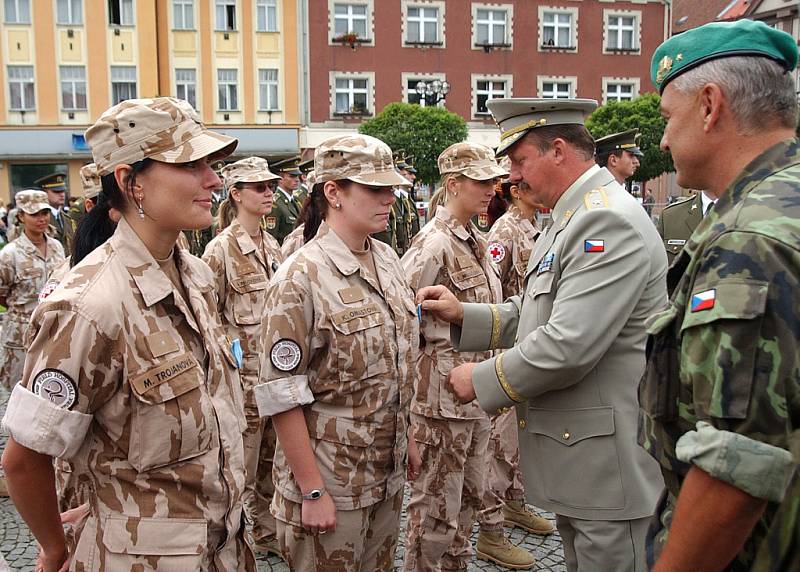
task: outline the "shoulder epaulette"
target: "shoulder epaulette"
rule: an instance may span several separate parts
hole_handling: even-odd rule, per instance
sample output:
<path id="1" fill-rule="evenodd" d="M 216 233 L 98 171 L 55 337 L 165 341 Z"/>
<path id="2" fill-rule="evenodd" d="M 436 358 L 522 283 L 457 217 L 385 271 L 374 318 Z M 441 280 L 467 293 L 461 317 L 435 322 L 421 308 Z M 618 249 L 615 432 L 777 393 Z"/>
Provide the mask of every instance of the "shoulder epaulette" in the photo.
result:
<path id="1" fill-rule="evenodd" d="M 695 199 L 696 195 L 692 195 L 684 197 L 680 197 L 670 204 L 666 205 L 663 210 L 666 210 L 670 208 L 682 205 Z"/>
<path id="2" fill-rule="evenodd" d="M 584 200 L 587 210 L 591 210 L 599 208 L 604 208 L 608 207 L 608 199 L 605 192 L 601 187 L 590 191 L 584 196 Z"/>

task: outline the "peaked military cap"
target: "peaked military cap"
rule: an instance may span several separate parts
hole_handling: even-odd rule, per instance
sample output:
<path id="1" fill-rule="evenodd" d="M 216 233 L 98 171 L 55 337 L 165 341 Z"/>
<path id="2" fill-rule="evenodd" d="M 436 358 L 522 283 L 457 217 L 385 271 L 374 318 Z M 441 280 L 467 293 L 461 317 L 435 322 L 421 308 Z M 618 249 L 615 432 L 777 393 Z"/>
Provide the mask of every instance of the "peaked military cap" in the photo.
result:
<path id="1" fill-rule="evenodd" d="M 638 141 L 640 136 L 638 128 L 625 131 L 605 136 L 595 141 L 596 147 L 596 155 L 601 156 L 609 154 L 615 151 L 622 150 L 627 151 L 639 157 L 644 156 L 638 145 Z"/>
<path id="2" fill-rule="evenodd" d="M 307 176 L 309 172 L 311 172 L 314 168 L 314 156 L 306 160 L 299 163 L 298 168 L 301 172 Z"/>
<path id="3" fill-rule="evenodd" d="M 296 156 L 276 162 L 272 165 L 272 169 L 276 172 L 280 173 L 284 173 L 301 176 L 302 172 L 299 167 L 300 161 L 300 156 Z"/>
<path id="4" fill-rule="evenodd" d="M 489 99 L 486 104 L 494 119 L 501 131 L 500 144 L 495 152 L 498 157 L 503 156 L 508 150 L 512 146 L 529 131 L 536 128 L 551 125 L 577 124 L 583 125 L 587 116 L 597 107 L 597 101 L 590 99 L 555 99 L 533 98 L 511 98 L 507 99 Z"/>
<path id="5" fill-rule="evenodd" d="M 41 190 L 49 191 L 66 192 L 66 175 L 63 173 L 51 173 L 34 181 L 34 185 L 38 186 Z"/>
<path id="6" fill-rule="evenodd" d="M 661 44 L 656 50 L 651 61 L 651 78 L 658 91 L 662 92 L 668 83 L 683 73 L 712 60 L 725 57 L 742 56 L 757 56 L 769 58 L 777 62 L 788 72 L 796 68 L 798 60 L 798 49 L 796 41 L 790 34 L 775 29 L 759 21 L 745 19 L 733 22 L 714 22 L 687 31 L 672 37 Z"/>

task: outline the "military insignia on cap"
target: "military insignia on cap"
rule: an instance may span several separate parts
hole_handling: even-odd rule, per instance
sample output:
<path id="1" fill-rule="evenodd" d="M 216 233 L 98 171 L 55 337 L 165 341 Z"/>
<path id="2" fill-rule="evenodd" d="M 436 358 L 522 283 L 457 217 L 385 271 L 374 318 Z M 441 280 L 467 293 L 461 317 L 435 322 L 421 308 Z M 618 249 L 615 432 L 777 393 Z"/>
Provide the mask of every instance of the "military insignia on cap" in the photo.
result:
<path id="1" fill-rule="evenodd" d="M 488 252 L 491 258 L 494 263 L 500 263 L 504 259 L 506 254 L 506 250 L 503 245 L 498 242 L 491 242 L 488 247 Z"/>
<path id="2" fill-rule="evenodd" d="M 55 369 L 46 369 L 39 372 L 34 379 L 33 386 L 33 393 L 62 409 L 71 409 L 76 400 L 76 388 L 75 384 L 71 378 L 63 372 Z"/>
<path id="3" fill-rule="evenodd" d="M 300 364 L 302 357 L 302 352 L 299 345 L 295 341 L 288 339 L 281 339 L 273 345 L 270 353 L 270 357 L 272 365 L 279 370 L 287 372 L 294 370 Z"/>
<path id="4" fill-rule="evenodd" d="M 664 80 L 668 73 L 672 70 L 673 60 L 670 56 L 665 55 L 659 62 L 656 77 L 657 82 L 660 83 Z"/>
<path id="5" fill-rule="evenodd" d="M 266 227 L 267 229 L 271 230 L 275 229 L 277 224 L 276 219 L 276 217 L 266 217 L 265 221 Z"/>

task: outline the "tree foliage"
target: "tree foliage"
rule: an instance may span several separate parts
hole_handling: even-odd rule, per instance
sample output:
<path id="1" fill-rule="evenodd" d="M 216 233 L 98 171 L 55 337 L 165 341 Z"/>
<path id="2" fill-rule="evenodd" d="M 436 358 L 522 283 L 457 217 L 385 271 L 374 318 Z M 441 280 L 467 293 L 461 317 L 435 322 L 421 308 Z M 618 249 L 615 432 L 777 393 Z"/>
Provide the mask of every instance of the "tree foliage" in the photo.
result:
<path id="1" fill-rule="evenodd" d="M 595 110 L 585 124 L 596 139 L 600 137 L 638 127 L 641 133 L 640 148 L 645 155 L 641 160 L 641 165 L 632 178 L 636 181 L 646 181 L 657 177 L 666 172 L 675 171 L 671 155 L 660 150 L 659 146 L 665 127 L 665 122 L 659 111 L 660 97 L 655 93 L 647 93 L 631 101 L 625 102 L 610 102 Z"/>
<path id="2" fill-rule="evenodd" d="M 413 163 L 417 170 L 418 179 L 426 183 L 434 183 L 438 178 L 437 158 L 444 149 L 453 144 L 465 140 L 467 136 L 467 126 L 463 118 L 443 108 L 435 107 L 422 107 L 416 104 L 398 103 L 390 103 L 378 115 L 362 123 L 358 130 L 362 133 L 376 137 L 387 143 L 394 151 L 401 149 L 405 150 L 407 156 L 413 157 Z"/>

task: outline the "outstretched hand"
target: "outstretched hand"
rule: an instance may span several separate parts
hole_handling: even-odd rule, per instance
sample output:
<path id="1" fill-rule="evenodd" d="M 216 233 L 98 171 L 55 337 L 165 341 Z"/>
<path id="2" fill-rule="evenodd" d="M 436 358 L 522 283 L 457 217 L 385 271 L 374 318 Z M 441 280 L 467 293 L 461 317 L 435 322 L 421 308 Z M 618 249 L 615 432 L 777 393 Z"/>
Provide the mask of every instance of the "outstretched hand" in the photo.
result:
<path id="1" fill-rule="evenodd" d="M 423 311 L 432 313 L 437 318 L 452 324 L 461 325 L 463 321 L 463 315 L 464 315 L 462 303 L 458 300 L 452 292 L 442 285 L 436 285 L 421 288 L 417 293 L 416 298 L 416 303 L 420 305 Z"/>

